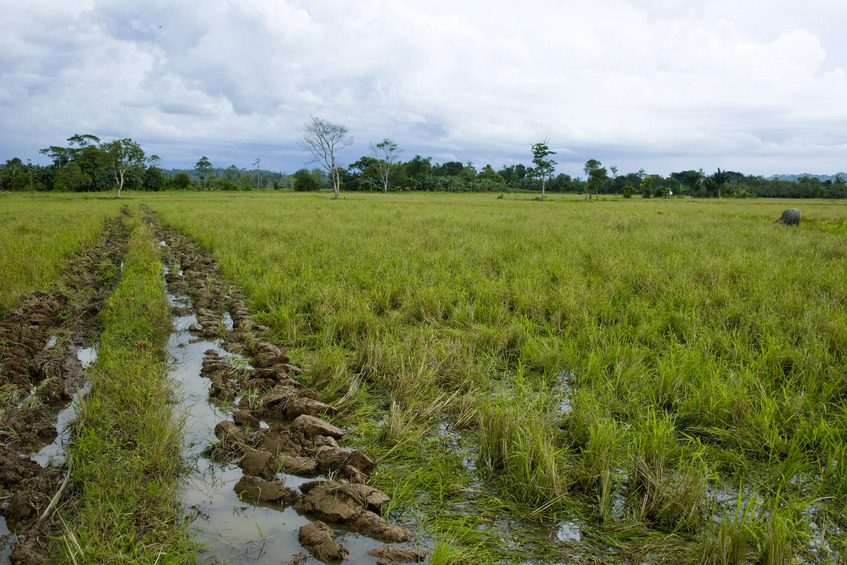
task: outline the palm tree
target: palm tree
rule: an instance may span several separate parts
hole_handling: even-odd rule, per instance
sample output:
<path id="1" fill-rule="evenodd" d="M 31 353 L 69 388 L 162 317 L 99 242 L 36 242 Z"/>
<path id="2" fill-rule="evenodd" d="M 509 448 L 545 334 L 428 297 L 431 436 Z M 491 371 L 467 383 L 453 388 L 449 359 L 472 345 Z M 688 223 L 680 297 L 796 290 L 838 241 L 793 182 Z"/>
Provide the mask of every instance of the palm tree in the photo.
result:
<path id="1" fill-rule="evenodd" d="M 699 186 L 704 179 L 704 176 L 702 170 L 698 171 L 693 170 L 689 170 L 684 172 L 682 176 L 682 180 L 689 190 L 689 194 L 693 196 Z"/>
<path id="2" fill-rule="evenodd" d="M 717 198 L 720 198 L 722 189 L 729 181 L 730 178 L 726 171 L 721 171 L 719 167 L 716 173 L 713 174 L 711 178 L 712 178 L 717 194 Z"/>

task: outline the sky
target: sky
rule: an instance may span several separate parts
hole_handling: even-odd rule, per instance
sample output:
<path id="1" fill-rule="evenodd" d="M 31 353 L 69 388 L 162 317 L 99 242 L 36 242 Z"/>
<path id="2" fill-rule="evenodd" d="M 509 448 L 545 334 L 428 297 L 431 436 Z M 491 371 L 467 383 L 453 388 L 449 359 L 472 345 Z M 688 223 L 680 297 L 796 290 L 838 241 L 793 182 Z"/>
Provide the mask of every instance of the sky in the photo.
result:
<path id="1" fill-rule="evenodd" d="M 473 162 L 476 167 L 531 164 L 531 145 L 547 139 L 559 172 L 580 177 L 586 160 L 595 159 L 624 173 L 640 170 L 663 175 L 686 169 L 727 170 L 760 175 L 800 173 L 831 174 L 847 170 L 847 3 L 842 0 L 299 0 L 24 0 L 0 0 L 0 162 L 16 157 L 49 164 L 39 148 L 64 144 L 73 134 L 95 134 L 104 141 L 130 137 L 149 154 L 159 155 L 163 168 L 192 168 L 202 155 L 219 167 L 251 168 L 258 158 L 262 169 L 289 172 L 314 164 L 298 142 L 311 115 L 346 127 L 354 141 L 340 156 L 345 166 L 371 153 L 370 146 L 388 137 L 400 147 L 402 161 L 421 155 L 437 161 Z"/>

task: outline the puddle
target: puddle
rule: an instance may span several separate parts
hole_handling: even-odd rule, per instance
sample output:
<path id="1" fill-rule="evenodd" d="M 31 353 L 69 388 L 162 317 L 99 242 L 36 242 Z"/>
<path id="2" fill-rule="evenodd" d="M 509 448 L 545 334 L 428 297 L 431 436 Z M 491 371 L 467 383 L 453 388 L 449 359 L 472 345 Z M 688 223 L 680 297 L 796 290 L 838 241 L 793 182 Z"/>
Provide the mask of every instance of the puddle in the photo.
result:
<path id="1" fill-rule="evenodd" d="M 447 422 L 439 422 L 432 430 L 435 434 L 444 440 L 448 451 L 460 454 L 463 467 L 467 471 L 470 481 L 468 486 L 472 488 L 478 487 L 482 484 L 477 472 L 477 461 L 479 457 L 478 448 L 463 435 Z"/>
<path id="2" fill-rule="evenodd" d="M 83 369 L 86 369 L 92 365 L 96 361 L 97 357 L 97 351 L 95 347 L 89 347 L 87 348 L 82 348 L 78 349 L 77 354 L 78 359 L 82 365 Z"/>
<path id="3" fill-rule="evenodd" d="M 216 441 L 213 428 L 221 421 L 232 418 L 231 411 L 209 402 L 210 381 L 201 376 L 202 363 L 206 349 L 214 349 L 239 363 L 245 363 L 242 357 L 223 351 L 220 340 L 196 339 L 187 329 L 198 320 L 194 314 L 173 318 L 174 331 L 169 338 L 168 349 L 172 362 L 171 375 L 181 386 L 181 397 L 178 408 L 184 418 L 184 454 L 193 471 L 184 479 L 183 503 L 186 513 L 194 517 L 190 529 L 202 548 L 197 555 L 197 563 L 247 562 L 265 564 L 285 563 L 297 553 L 306 553 L 298 541 L 299 528 L 311 522 L 291 508 L 272 503 L 253 503 L 241 501 L 233 488 L 244 473 L 236 465 L 219 465 L 202 456 L 203 449 Z M 361 535 L 334 527 L 338 541 L 348 549 L 352 563 L 373 563 L 374 558 L 365 553 L 381 543 Z M 276 477 L 295 490 L 301 484 L 315 478 L 304 478 L 281 473 Z M 228 329 L 232 329 L 233 319 L 226 313 L 222 320 Z M 168 301 L 179 302 L 187 299 L 171 296 Z M 321 563 L 310 556 L 304 563 Z"/>
<path id="4" fill-rule="evenodd" d="M 0 563 L 9 563 L 9 558 L 11 554 L 16 537 L 9 530 L 6 524 L 6 521 L 4 517 L 0 515 Z"/>
<path id="5" fill-rule="evenodd" d="M 572 370 L 563 370 L 558 373 L 557 378 L 559 388 L 558 401 L 556 406 L 559 416 L 568 416 L 572 411 L 572 390 L 571 383 L 575 375 Z"/>
<path id="6" fill-rule="evenodd" d="M 51 348 L 55 346 L 57 342 L 57 337 L 55 336 L 51 336 L 48 342 L 46 347 L 49 348 Z"/>
<path id="7" fill-rule="evenodd" d="M 580 525 L 574 522 L 567 522 L 561 522 L 558 526 L 555 535 L 556 539 L 561 542 L 581 542 L 581 529 Z"/>
<path id="8" fill-rule="evenodd" d="M 222 317 L 222 321 L 227 331 L 232 331 L 234 328 L 234 321 L 229 312 L 224 312 Z"/>
<path id="9" fill-rule="evenodd" d="M 30 455 L 30 458 L 38 463 L 43 467 L 47 467 L 48 465 L 59 466 L 64 463 L 66 456 L 65 448 L 71 441 L 71 433 L 70 424 L 74 421 L 85 396 L 91 388 L 91 381 L 86 381 L 81 388 L 75 392 L 72 402 L 63 410 L 57 416 L 56 425 L 57 435 L 56 439 L 50 444 L 44 447 L 34 454 Z"/>

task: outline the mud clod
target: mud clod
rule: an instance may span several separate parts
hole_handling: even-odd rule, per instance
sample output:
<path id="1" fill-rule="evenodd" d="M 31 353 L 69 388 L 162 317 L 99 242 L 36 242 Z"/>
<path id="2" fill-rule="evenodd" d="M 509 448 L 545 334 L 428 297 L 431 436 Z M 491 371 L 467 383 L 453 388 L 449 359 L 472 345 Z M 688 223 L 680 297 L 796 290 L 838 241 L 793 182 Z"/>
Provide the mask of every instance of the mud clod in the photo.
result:
<path id="1" fill-rule="evenodd" d="M 310 484 L 307 489 L 300 488 L 306 494 L 295 503 L 294 508 L 298 511 L 312 515 L 321 520 L 345 524 L 363 535 L 390 542 L 401 542 L 413 540 L 414 536 L 410 530 L 401 526 L 391 524 L 369 508 L 380 510 L 390 499 L 383 492 L 361 485 L 328 482 Z"/>
<path id="2" fill-rule="evenodd" d="M 275 477 L 278 467 L 277 461 L 271 453 L 263 451 L 253 451 L 245 453 L 239 465 L 246 474 L 256 476 L 269 480 Z"/>
<path id="3" fill-rule="evenodd" d="M 366 474 L 370 474 L 374 470 L 376 466 L 373 460 L 369 457 L 358 451 L 351 451 L 341 448 L 327 446 L 323 446 L 318 449 L 315 456 L 319 463 L 321 469 L 325 471 L 341 470 L 346 466 L 350 466 Z"/>
<path id="4" fill-rule="evenodd" d="M 298 538 L 300 544 L 318 559 L 323 561 L 336 560 L 344 560 L 349 558 L 349 554 L 347 550 L 335 541 L 332 530 L 323 521 L 316 521 L 300 528 Z"/>
<path id="5" fill-rule="evenodd" d="M 280 481 L 268 481 L 256 476 L 244 475 L 234 487 L 235 492 L 239 495 L 242 500 L 274 502 L 278 502 L 284 505 L 290 504 L 300 496 L 294 491 L 286 487 Z"/>
<path id="6" fill-rule="evenodd" d="M 302 432 L 306 437 L 311 439 L 317 436 L 328 436 L 333 438 L 340 439 L 346 435 L 345 431 L 319 418 L 309 415 L 300 415 L 293 421 L 292 429 Z"/>
<path id="7" fill-rule="evenodd" d="M 370 555 L 378 558 L 377 565 L 389 565 L 395 563 L 408 563 L 423 562 L 429 554 L 425 549 L 418 548 L 391 546 L 383 546 L 372 549 L 367 552 Z"/>

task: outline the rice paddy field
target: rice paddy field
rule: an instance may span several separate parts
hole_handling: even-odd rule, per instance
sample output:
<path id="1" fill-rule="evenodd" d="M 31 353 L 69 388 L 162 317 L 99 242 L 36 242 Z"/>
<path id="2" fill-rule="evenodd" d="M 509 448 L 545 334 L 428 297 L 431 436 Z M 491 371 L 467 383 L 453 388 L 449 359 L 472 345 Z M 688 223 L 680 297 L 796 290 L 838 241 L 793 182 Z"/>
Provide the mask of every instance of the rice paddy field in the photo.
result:
<path id="1" fill-rule="evenodd" d="M 261 319 L 356 425 L 363 446 L 385 465 L 377 480 L 394 498 L 395 511 L 411 513 L 443 543 L 437 547 L 457 561 L 512 559 L 542 562 L 584 552 L 587 560 L 631 559 L 734 562 L 747 556 L 770 562 L 843 554 L 844 523 L 847 366 L 846 208 L 838 204 L 802 202 L 805 220 L 797 230 L 771 223 L 789 203 L 765 201 L 587 201 L 442 195 L 354 196 L 337 203 L 320 196 L 233 197 L 184 195 L 149 203 L 167 223 L 210 249 L 230 279 L 243 288 Z"/>
<path id="2" fill-rule="evenodd" d="M 351 194 L 337 202 L 321 194 L 132 194 L 120 201 L 0 198 L 3 217 L 20 221 L 2 234 L 4 280 L 18 280 L 6 249 L 22 234 L 26 246 L 45 245 L 47 239 L 82 247 L 123 204 L 148 206 L 164 224 L 199 243 L 216 258 L 227 280 L 242 290 L 254 317 L 306 372 L 301 378 L 338 411 L 333 421 L 349 430 L 357 448 L 379 463 L 370 483 L 393 497 L 387 515 L 414 525 L 430 551 L 429 563 L 847 563 L 847 410 L 847 205 L 830 201 L 644 199 L 587 201 L 573 195 L 540 202 L 527 195 Z M 21 283 L 4 285 L 0 303 L 9 309 L 22 291 L 42 284 L 30 273 Z M 797 228 L 772 223 L 787 208 L 799 207 L 804 217 Z M 68 220 L 40 222 L 63 214 Z"/>

